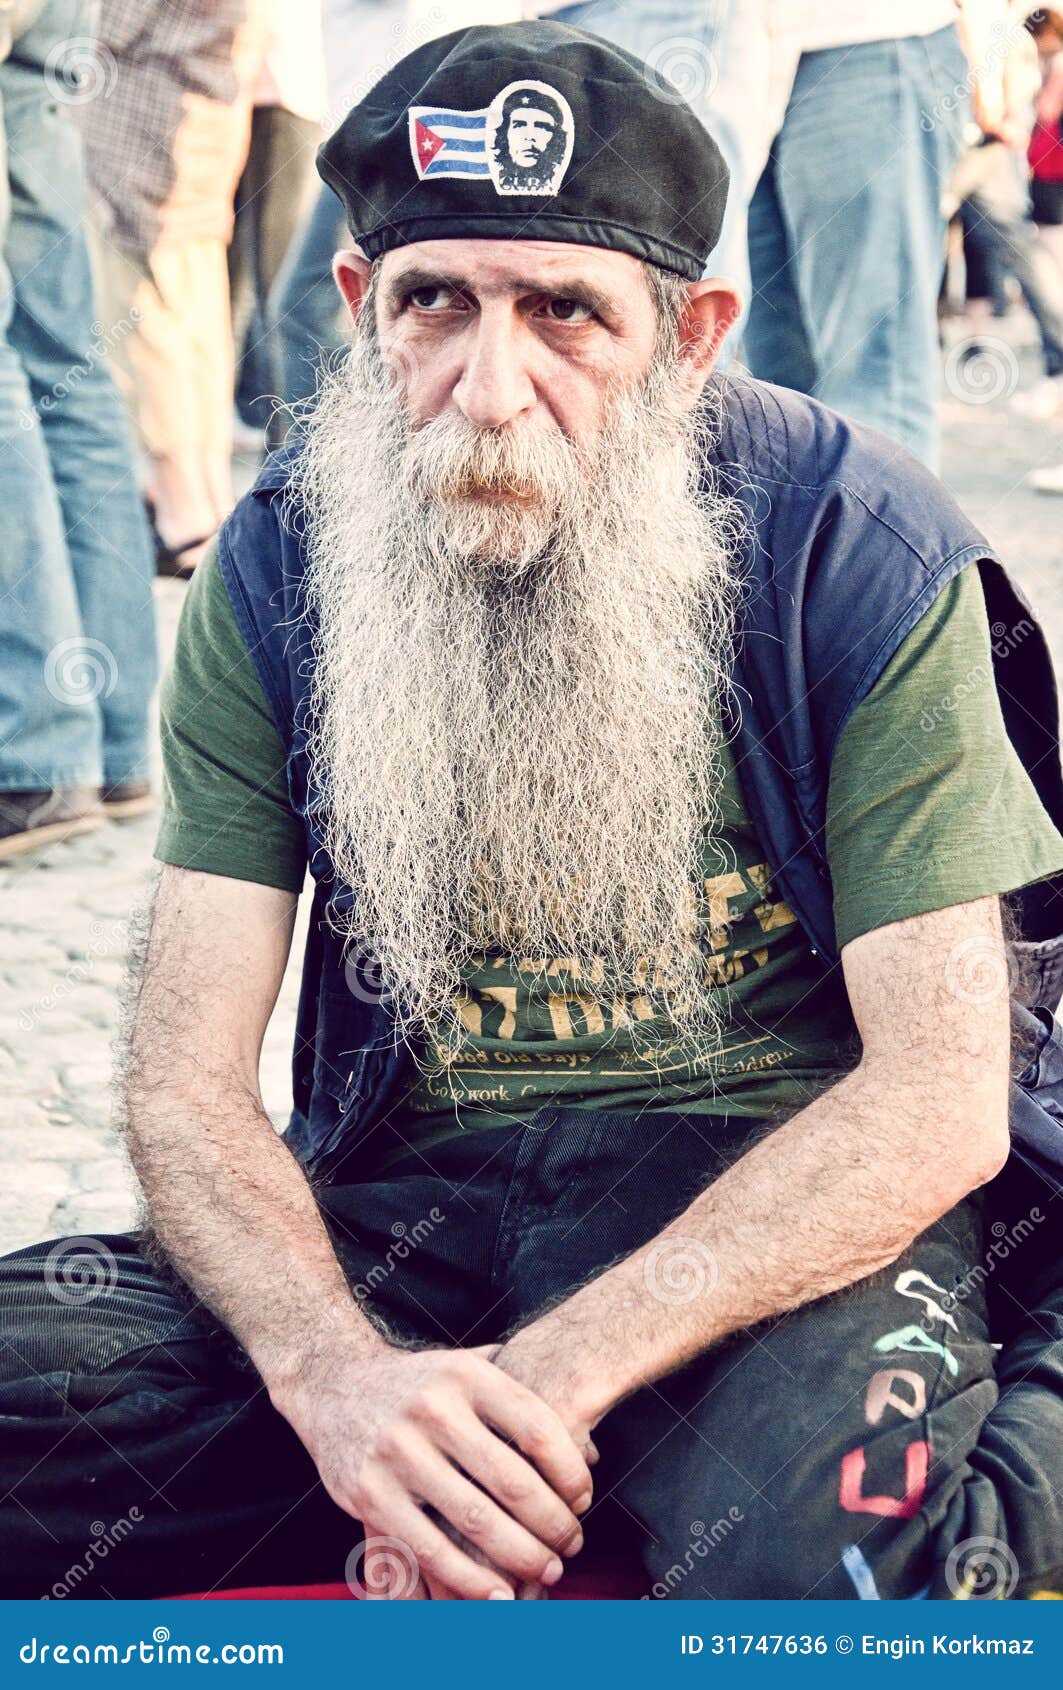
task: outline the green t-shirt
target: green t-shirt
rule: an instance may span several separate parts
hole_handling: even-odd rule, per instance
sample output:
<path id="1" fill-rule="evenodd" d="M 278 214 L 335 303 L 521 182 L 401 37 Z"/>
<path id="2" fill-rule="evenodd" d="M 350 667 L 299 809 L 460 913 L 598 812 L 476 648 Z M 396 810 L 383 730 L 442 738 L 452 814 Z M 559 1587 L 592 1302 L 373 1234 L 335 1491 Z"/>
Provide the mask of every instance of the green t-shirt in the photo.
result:
<path id="1" fill-rule="evenodd" d="M 519 1119 L 553 1098 L 581 1107 L 771 1116 L 803 1105 L 857 1060 L 859 1045 L 840 967 L 825 972 L 799 923 L 774 886 L 729 753 L 723 757 L 722 827 L 705 846 L 705 873 L 699 889 L 708 932 L 710 977 L 726 992 L 724 1035 L 717 1046 L 693 1053 L 654 1039 L 653 1009 L 635 984 L 621 999 L 600 1000 L 592 979 L 575 978 L 563 957 L 542 965 L 498 953 L 479 958 L 465 971 L 459 1010 L 469 1042 L 448 1066 L 431 1039 L 418 1049 L 400 1139 L 426 1146 L 465 1128 Z M 971 568 L 942 591 L 847 723 L 835 751 L 830 780 L 826 837 L 839 945 L 886 923 L 987 895 L 1005 893 L 1063 870 L 1063 846 L 1005 732 L 993 677 L 989 628 L 978 573 Z M 297 891 L 307 867 L 303 828 L 288 804 L 283 750 L 212 553 L 192 581 L 162 702 L 165 802 L 157 855 L 166 862 Z"/>
<path id="2" fill-rule="evenodd" d="M 298 892 L 304 883 L 307 861 L 303 826 L 289 805 L 285 754 L 253 661 L 238 630 L 217 561 L 216 547 L 211 546 L 189 584 L 171 665 L 161 688 L 160 721 L 163 768 L 163 811 L 155 855 L 166 863 Z"/>

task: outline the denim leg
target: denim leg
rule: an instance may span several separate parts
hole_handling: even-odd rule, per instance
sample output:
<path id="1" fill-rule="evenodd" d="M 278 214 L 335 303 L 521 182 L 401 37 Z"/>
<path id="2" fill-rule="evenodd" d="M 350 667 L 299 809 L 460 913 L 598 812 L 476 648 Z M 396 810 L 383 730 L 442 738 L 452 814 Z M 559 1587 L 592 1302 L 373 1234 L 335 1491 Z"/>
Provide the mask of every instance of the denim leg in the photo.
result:
<path id="1" fill-rule="evenodd" d="M 706 274 L 724 274 L 736 281 L 745 301 L 750 293 L 745 214 L 753 189 L 764 166 L 773 134 L 781 120 L 798 51 L 761 0 L 643 0 L 637 6 L 628 0 L 583 0 L 551 14 L 556 20 L 597 34 L 635 54 L 649 66 L 653 86 L 666 98 L 672 81 L 702 118 L 722 152 L 731 174 L 726 214 L 719 243 L 709 258 Z M 737 344 L 741 330 L 736 328 L 728 339 L 731 349 Z"/>
<path id="2" fill-rule="evenodd" d="M 996 242 L 989 236 L 984 215 L 976 209 L 976 200 L 968 199 L 961 204 L 958 213 L 963 233 L 963 254 L 965 274 L 965 290 L 967 303 L 983 299 L 990 304 L 994 316 L 1006 316 L 1010 308 L 1007 290 L 1008 271 Z"/>
<path id="3" fill-rule="evenodd" d="M 4 558 L 9 586 L 3 602 L 18 661 L 7 671 L 0 786 L 58 786 L 145 778 L 148 771 L 148 711 L 156 676 L 152 556 L 123 408 L 105 366 L 106 350 L 94 325 L 91 277 L 84 233 L 85 189 L 79 137 L 69 112 L 52 95 L 42 65 L 54 42 L 76 32 L 83 8 L 64 0 L 51 0 L 0 70 L 12 211 L 3 250 L 10 281 L 5 352 L 3 489 L 17 544 Z"/>
<path id="4" fill-rule="evenodd" d="M 978 149 L 975 162 L 980 167 L 978 184 L 960 208 L 966 230 L 981 244 L 991 265 L 1001 273 L 1014 275 L 1038 327 L 1047 376 L 1063 374 L 1063 281 L 1052 254 L 1039 241 L 1028 218 L 1028 191 L 1021 156 L 999 143 Z"/>
<path id="5" fill-rule="evenodd" d="M 93 697 L 47 684 L 49 654 L 80 638 L 81 623 L 63 528 L 62 516 L 44 437 L 19 351 L 10 339 L 15 303 L 6 253 L 12 220 L 7 141 L 13 85 L 10 61 L 0 62 L 0 230 L 5 242 L 0 257 L 0 503 L 6 515 L 5 544 L 0 550 L 0 640 L 5 656 L 0 672 L 0 789 L 67 787 L 98 782 L 101 767 L 99 711 Z"/>
<path id="6" fill-rule="evenodd" d="M 236 220 L 229 258 L 231 292 L 239 320 L 245 300 L 248 308 L 237 372 L 236 397 L 240 415 L 269 431 L 271 445 L 281 444 L 273 409 L 281 385 L 281 355 L 275 325 L 267 309 L 269 296 L 289 250 L 297 237 L 319 126 L 280 107 L 257 107 L 253 113 L 251 147 L 236 193 Z"/>
<path id="7" fill-rule="evenodd" d="M 960 152 L 966 65 L 956 33 L 951 27 L 929 36 L 880 41 L 802 55 L 783 125 L 773 147 L 775 189 L 788 252 L 787 268 L 816 368 L 813 396 L 899 441 L 933 467 L 937 456 L 938 351 L 936 305 L 944 259 L 945 224 L 941 208 L 943 187 Z M 784 316 L 772 308 L 778 257 L 768 248 L 772 274 L 754 269 L 754 296 L 746 342 L 750 366 L 756 376 L 793 386 L 806 379 L 804 367 L 791 367 L 792 337 L 786 333 Z"/>
<path id="8" fill-rule="evenodd" d="M 791 264 L 789 236 L 777 181 L 777 164 L 773 153 L 762 174 L 751 201 L 748 217 L 749 258 L 754 295 L 746 331 L 745 352 L 755 373 L 798 392 L 814 393 L 819 374 Z"/>
<path id="9" fill-rule="evenodd" d="M 332 256 L 344 245 L 345 228 L 339 202 L 331 189 L 323 185 L 304 230 L 282 270 L 270 295 L 269 309 L 280 350 L 282 374 L 282 396 L 287 406 L 298 406 L 314 398 L 320 366 L 346 345 L 339 329 L 340 300 L 331 271 Z"/>
<path id="10" fill-rule="evenodd" d="M 80 617 L 51 466 L 22 364 L 3 331 L 9 314 L 0 305 L 0 504 L 6 514 L 4 547 L 0 548 L 0 642 L 5 656 L 0 671 L 0 790 L 65 788 L 99 783 L 101 768 L 99 713 L 91 690 L 65 686 L 49 665 L 50 655 L 80 650 L 83 646 Z M 6 268 L 0 260 L 0 285 L 9 299 Z"/>

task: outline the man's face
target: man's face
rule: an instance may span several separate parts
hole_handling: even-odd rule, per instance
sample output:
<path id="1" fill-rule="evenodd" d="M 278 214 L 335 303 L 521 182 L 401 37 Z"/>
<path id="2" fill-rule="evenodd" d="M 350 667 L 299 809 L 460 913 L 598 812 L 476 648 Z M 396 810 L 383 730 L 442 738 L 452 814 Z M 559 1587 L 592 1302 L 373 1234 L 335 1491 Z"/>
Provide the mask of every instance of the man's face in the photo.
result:
<path id="1" fill-rule="evenodd" d="M 514 561 L 539 549 L 551 520 L 551 464 L 567 479 L 595 456 L 611 396 L 635 391 L 646 380 L 657 337 L 656 311 L 638 263 L 625 255 L 557 243 L 471 241 L 430 242 L 387 255 L 379 275 L 376 322 L 381 355 L 402 389 L 416 451 L 423 450 L 441 519 L 475 551 L 483 549 Z M 445 462 L 443 442 L 456 442 L 460 467 L 448 480 L 437 473 Z"/>
<path id="2" fill-rule="evenodd" d="M 529 107 L 516 110 L 511 114 L 506 135 L 506 143 L 510 157 L 517 166 L 530 167 L 537 164 L 550 143 L 556 126 L 553 117 L 544 110 Z"/>
<path id="3" fill-rule="evenodd" d="M 633 389 L 648 373 L 655 345 L 656 315 L 639 263 L 627 254 L 560 243 L 451 240 L 427 242 L 390 252 L 382 259 L 377 300 L 378 328 L 382 355 L 400 375 L 413 427 L 454 411 L 480 429 L 524 428 L 558 430 L 571 439 L 590 441 L 601 427 L 608 389 Z"/>

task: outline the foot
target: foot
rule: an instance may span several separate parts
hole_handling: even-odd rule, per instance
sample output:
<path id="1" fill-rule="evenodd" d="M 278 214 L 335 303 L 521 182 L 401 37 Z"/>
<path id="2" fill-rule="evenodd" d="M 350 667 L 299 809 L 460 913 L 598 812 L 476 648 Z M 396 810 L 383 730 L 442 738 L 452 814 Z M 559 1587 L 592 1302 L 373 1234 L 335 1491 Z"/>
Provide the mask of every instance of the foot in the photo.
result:
<path id="1" fill-rule="evenodd" d="M 1063 495 L 1063 464 L 1032 471 L 1025 478 L 1025 484 L 1033 490 L 1045 494 Z"/>
<path id="2" fill-rule="evenodd" d="M 201 463 L 183 460 L 154 458 L 149 487 L 143 497 L 155 548 L 157 576 L 188 580 L 217 529 L 213 501 L 208 491 Z"/>
<path id="3" fill-rule="evenodd" d="M 95 789 L 87 786 L 62 791 L 28 790 L 0 792 L 0 861 L 5 861 L 49 843 L 55 842 L 95 830 L 103 820 Z"/>
<path id="4" fill-rule="evenodd" d="M 1049 420 L 1063 410 L 1063 376 L 1045 377 L 1029 389 L 1015 394 L 1011 401 L 1011 407 L 1017 414 L 1033 420 Z"/>
<path id="5" fill-rule="evenodd" d="M 154 531 L 156 558 L 156 576 L 189 581 L 214 537 L 214 530 L 173 545 L 167 542 L 156 527 Z"/>
<path id="6" fill-rule="evenodd" d="M 155 800 L 149 782 L 145 781 L 117 783 L 109 787 L 100 788 L 100 797 L 104 814 L 108 820 L 121 821 L 141 816 L 154 810 Z"/>

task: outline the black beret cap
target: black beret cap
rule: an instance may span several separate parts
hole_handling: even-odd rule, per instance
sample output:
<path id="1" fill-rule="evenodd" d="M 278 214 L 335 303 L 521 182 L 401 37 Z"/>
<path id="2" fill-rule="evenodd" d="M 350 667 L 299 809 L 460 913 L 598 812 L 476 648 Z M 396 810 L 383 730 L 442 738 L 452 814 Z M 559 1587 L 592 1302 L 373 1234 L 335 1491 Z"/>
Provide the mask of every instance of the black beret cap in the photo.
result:
<path id="1" fill-rule="evenodd" d="M 352 234 L 368 259 L 416 241 L 476 237 L 572 242 L 620 250 L 691 279 L 699 279 L 720 233 L 728 185 L 728 169 L 713 139 L 694 113 L 636 57 L 594 35 L 550 21 L 465 29 L 427 43 L 400 61 L 351 112 L 318 152 L 319 174 L 340 196 Z"/>

